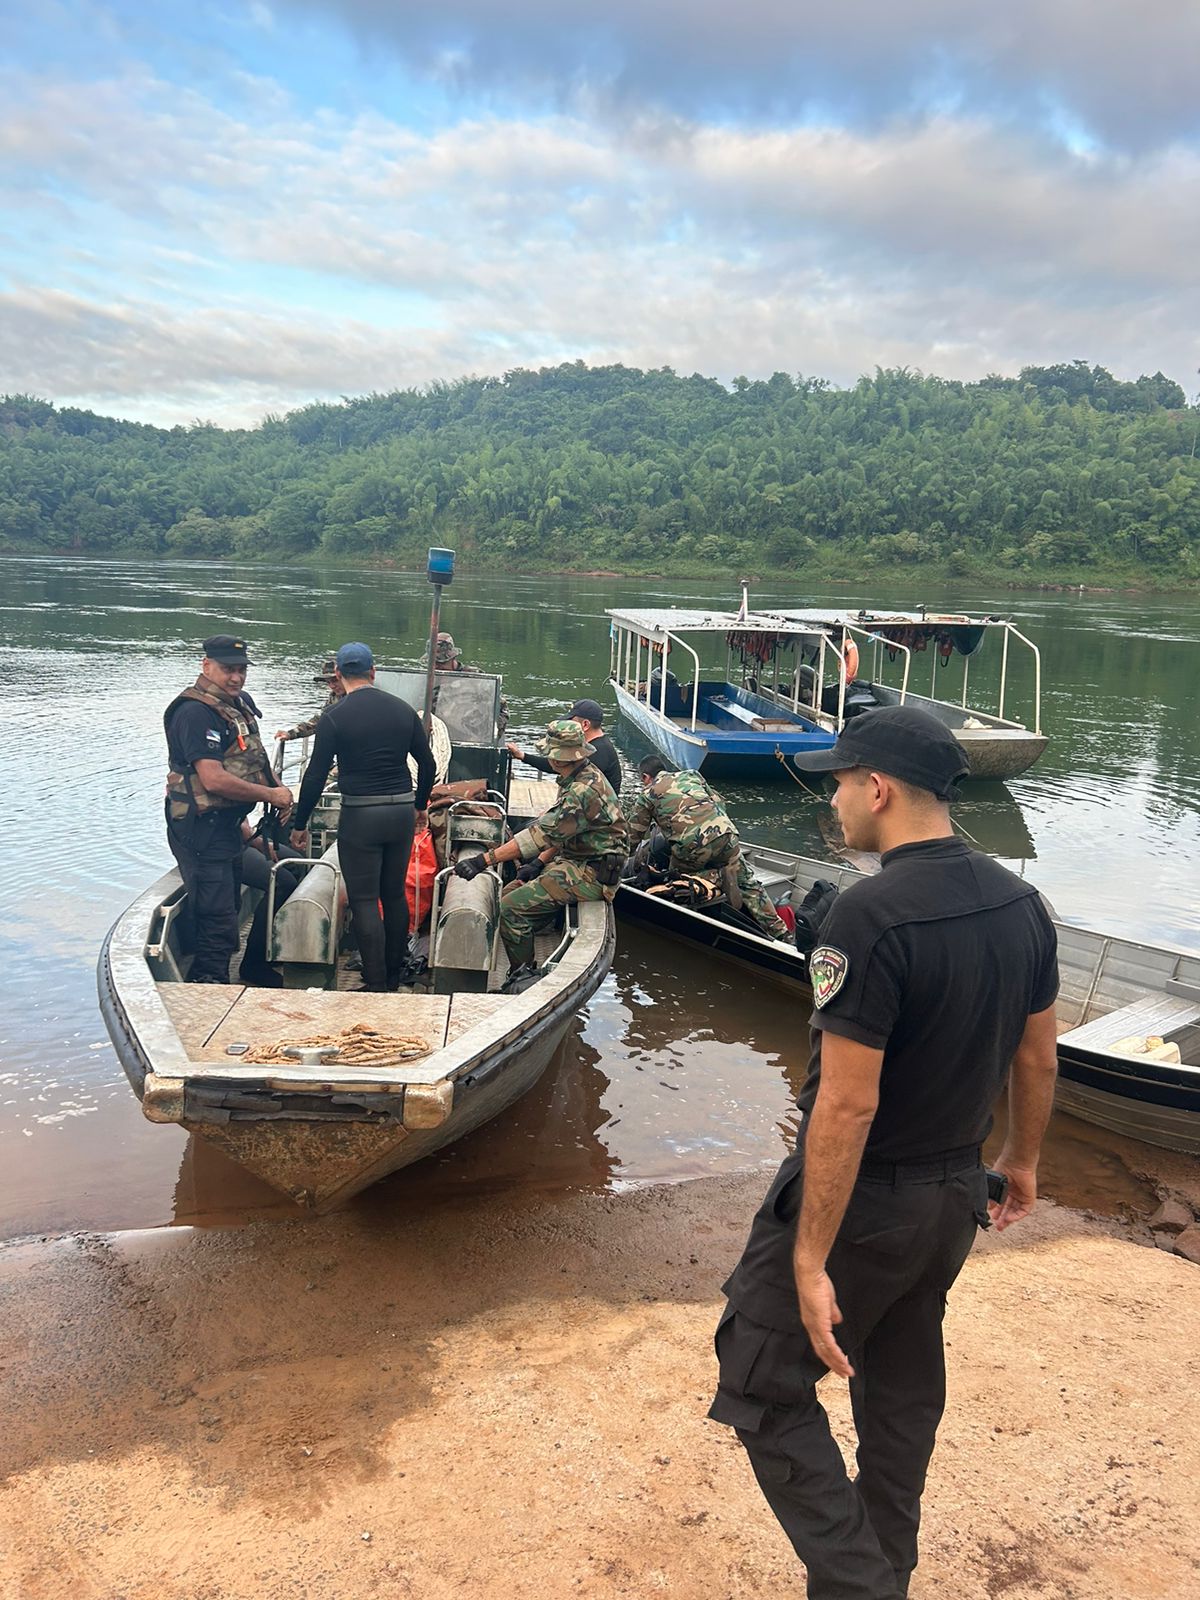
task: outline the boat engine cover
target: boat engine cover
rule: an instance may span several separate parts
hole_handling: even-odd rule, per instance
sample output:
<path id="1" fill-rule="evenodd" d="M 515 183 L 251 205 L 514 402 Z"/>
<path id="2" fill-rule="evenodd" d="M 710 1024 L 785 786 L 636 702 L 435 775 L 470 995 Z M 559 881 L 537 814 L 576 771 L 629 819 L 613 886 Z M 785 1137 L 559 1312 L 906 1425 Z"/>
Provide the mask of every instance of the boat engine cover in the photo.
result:
<path id="1" fill-rule="evenodd" d="M 430 964 L 436 993 L 485 992 L 492 959 L 494 939 L 499 917 L 499 885 L 492 873 L 483 873 L 469 882 L 453 876 L 448 879 L 431 945 Z"/>

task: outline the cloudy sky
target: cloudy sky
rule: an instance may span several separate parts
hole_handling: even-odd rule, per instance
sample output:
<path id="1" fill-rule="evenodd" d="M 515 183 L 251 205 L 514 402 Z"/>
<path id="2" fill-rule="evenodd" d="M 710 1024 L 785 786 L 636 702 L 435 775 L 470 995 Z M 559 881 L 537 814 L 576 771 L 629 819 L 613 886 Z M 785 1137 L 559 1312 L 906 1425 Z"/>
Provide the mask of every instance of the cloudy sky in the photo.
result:
<path id="1" fill-rule="evenodd" d="M 512 0 L 45 0 L 23 8 L 9 0 L 0 52 L 0 387 L 157 422 L 248 422 L 310 400 L 580 357 L 731 377 L 787 370 L 848 382 L 875 365 L 906 364 L 961 378 L 1083 356 L 1128 377 L 1160 368 L 1195 393 L 1200 350 L 1200 3 L 1184 0 Z"/>

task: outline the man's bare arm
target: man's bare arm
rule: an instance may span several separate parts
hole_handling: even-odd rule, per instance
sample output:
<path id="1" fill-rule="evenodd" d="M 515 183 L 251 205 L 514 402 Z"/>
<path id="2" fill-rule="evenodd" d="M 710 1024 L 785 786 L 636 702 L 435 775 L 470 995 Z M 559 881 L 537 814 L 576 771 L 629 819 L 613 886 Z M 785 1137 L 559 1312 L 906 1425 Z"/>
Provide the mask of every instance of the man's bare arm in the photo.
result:
<path id="1" fill-rule="evenodd" d="M 988 1205 L 998 1232 L 1027 1216 L 1035 1207 L 1037 1194 L 1036 1175 L 1042 1140 L 1052 1110 L 1057 1067 L 1055 1010 L 1052 1006 L 1029 1017 L 1013 1060 L 1009 1085 L 1007 1138 L 993 1166 L 1009 1178 L 1009 1192 L 1002 1205 Z"/>
<path id="2" fill-rule="evenodd" d="M 858 1171 L 864 1145 L 877 1107 L 883 1052 L 827 1032 L 822 1037 L 820 1086 L 805 1135 L 803 1192 L 793 1260 L 801 1316 L 816 1353 L 832 1371 L 849 1378 L 854 1373 L 833 1335 L 833 1326 L 841 1320 L 834 1289 L 825 1271 L 826 1261 L 842 1221 Z"/>

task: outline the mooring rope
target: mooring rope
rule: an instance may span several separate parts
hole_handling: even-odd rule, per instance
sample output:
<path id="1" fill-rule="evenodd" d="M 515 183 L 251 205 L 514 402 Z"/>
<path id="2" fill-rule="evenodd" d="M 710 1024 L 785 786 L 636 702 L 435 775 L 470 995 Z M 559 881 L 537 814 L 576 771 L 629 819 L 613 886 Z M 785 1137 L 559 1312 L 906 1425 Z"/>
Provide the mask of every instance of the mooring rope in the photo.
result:
<path id="1" fill-rule="evenodd" d="M 302 1038 L 288 1038 L 253 1046 L 241 1056 L 244 1064 L 295 1065 L 294 1060 L 286 1054 L 290 1050 L 333 1048 L 338 1051 L 337 1057 L 327 1063 L 330 1067 L 347 1065 L 380 1067 L 396 1065 L 430 1053 L 432 1045 L 420 1036 L 384 1033 L 364 1023 L 357 1023 L 335 1033 L 309 1035 Z"/>

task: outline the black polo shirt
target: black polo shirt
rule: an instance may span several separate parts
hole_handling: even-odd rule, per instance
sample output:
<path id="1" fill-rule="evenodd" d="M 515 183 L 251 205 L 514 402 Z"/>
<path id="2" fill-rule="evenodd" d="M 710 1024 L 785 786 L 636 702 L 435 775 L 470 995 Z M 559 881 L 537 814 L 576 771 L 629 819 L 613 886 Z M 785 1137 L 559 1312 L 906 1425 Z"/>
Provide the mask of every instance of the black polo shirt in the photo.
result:
<path id="1" fill-rule="evenodd" d="M 797 1102 L 807 1115 L 817 1097 L 823 1032 L 835 1033 L 884 1052 L 879 1103 L 864 1151 L 868 1157 L 892 1161 L 912 1160 L 983 1142 L 992 1125 L 991 1109 L 1004 1084 L 1028 1017 L 1052 1005 L 1058 990 L 1056 934 L 1036 889 L 956 837 L 906 844 L 883 855 L 880 873 L 847 889 L 835 900 L 809 964 L 814 993 L 811 1070 Z"/>

